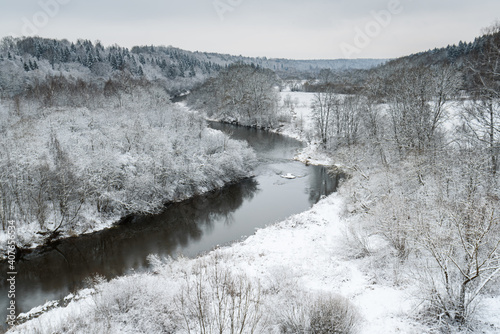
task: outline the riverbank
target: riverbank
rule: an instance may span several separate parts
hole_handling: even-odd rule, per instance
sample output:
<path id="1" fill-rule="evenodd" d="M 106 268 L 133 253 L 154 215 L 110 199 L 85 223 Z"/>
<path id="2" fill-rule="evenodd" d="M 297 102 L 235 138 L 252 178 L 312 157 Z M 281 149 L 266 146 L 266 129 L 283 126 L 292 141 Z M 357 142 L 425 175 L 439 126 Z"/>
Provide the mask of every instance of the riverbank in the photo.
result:
<path id="1" fill-rule="evenodd" d="M 422 327 L 413 321 L 409 321 L 407 312 L 415 306 L 415 301 L 407 298 L 408 291 L 376 284 L 360 269 L 370 264 L 366 259 L 347 258 L 343 250 L 345 225 L 341 217 L 343 213 L 343 199 L 338 195 L 331 195 L 315 205 L 312 209 L 257 232 L 245 240 L 228 247 L 220 248 L 194 260 L 182 259 L 176 261 L 151 259 L 156 264 L 154 272 L 121 277 L 109 282 L 98 282 L 93 288 L 93 294 L 71 302 L 67 307 L 54 309 L 27 323 L 14 328 L 10 333 L 47 333 L 58 331 L 69 333 L 86 332 L 108 332 L 135 333 L 139 330 L 154 332 L 164 328 L 176 328 L 175 332 L 187 332 L 179 320 L 183 315 L 183 308 L 176 309 L 178 299 L 186 284 L 185 275 L 195 278 L 197 270 L 206 263 L 210 264 L 219 259 L 220 264 L 233 275 L 244 275 L 252 286 L 260 286 L 259 293 L 262 320 L 258 325 L 259 332 L 278 333 L 280 326 L 286 319 L 288 312 L 293 312 L 293 308 L 314 301 L 314 295 L 339 294 L 349 299 L 361 313 L 360 328 L 362 333 L 422 333 Z M 100 314 L 101 307 L 107 307 L 106 316 Z M 196 319 L 192 319 L 193 327 Z"/>
<path id="2" fill-rule="evenodd" d="M 179 299 L 193 281 L 198 277 L 200 268 L 211 268 L 214 262 L 218 262 L 232 276 L 239 277 L 243 274 L 245 283 L 258 288 L 262 321 L 257 324 L 258 332 L 279 333 L 282 325 L 288 321 L 295 309 L 305 309 L 314 302 L 315 296 L 332 294 L 343 295 L 361 315 L 357 325 L 363 333 L 422 332 L 422 327 L 413 320 L 408 321 L 408 310 L 414 306 L 414 301 L 408 301 L 405 290 L 377 284 L 364 269 L 373 266 L 371 258 L 359 258 L 345 250 L 353 248 L 349 241 L 348 223 L 345 219 L 345 201 L 342 195 L 336 194 L 325 198 L 308 210 L 279 223 L 260 230 L 245 240 L 228 247 L 220 248 L 194 260 L 182 259 L 176 261 L 150 258 L 155 267 L 154 272 L 120 277 L 108 282 L 97 279 L 89 295 L 78 300 L 71 301 L 67 307 L 54 309 L 27 323 L 12 332 L 60 331 L 69 332 L 100 332 L 104 327 L 106 332 L 134 333 L 140 330 L 152 332 L 159 331 L 187 332 L 187 327 L 196 328 L 197 319 L 184 307 L 179 305 Z M 315 150 L 310 147 L 302 154 L 313 159 Z M 317 157 L 316 162 L 326 161 L 325 157 Z M 208 273 L 207 282 L 214 278 Z M 183 318 L 188 318 L 187 325 L 183 324 Z M 103 310 L 107 309 L 105 316 L 99 313 Z M 209 295 L 211 287 L 205 287 Z M 20 317 L 31 317 L 29 313 Z M 165 292 L 164 286 L 171 287 Z"/>
<path id="3" fill-rule="evenodd" d="M 369 237 L 370 256 L 359 256 L 360 246 L 349 230 L 350 222 L 346 215 L 346 203 L 342 194 L 334 194 L 317 203 L 312 209 L 269 227 L 260 230 L 245 240 L 228 247 L 220 248 L 194 260 L 184 259 L 177 260 L 150 258 L 155 265 L 153 272 L 120 277 L 109 282 L 96 279 L 91 289 L 82 292 L 79 300 L 71 301 L 66 308 L 57 308 L 42 315 L 37 319 L 12 329 L 9 333 L 48 333 L 60 331 L 67 333 L 89 332 L 98 333 L 134 333 L 138 331 L 159 332 L 169 329 L 176 333 L 186 333 L 183 318 L 188 313 L 178 302 L 189 284 L 194 284 L 200 269 L 217 262 L 225 270 L 236 277 L 244 276 L 246 283 L 259 288 L 260 312 L 262 319 L 257 328 L 259 333 L 279 333 L 282 325 L 287 322 L 291 313 L 302 308 L 307 308 L 317 295 L 338 294 L 348 299 L 360 314 L 359 333 L 375 334 L 382 333 L 434 333 L 432 326 L 425 326 L 418 321 L 420 286 L 411 281 L 386 254 L 386 244 L 376 236 Z M 496 333 L 500 325 L 497 314 L 493 310 L 498 309 L 498 299 L 491 298 L 485 300 L 480 310 L 483 316 L 476 329 L 483 333 Z M 196 317 L 189 317 L 192 330 L 196 330 Z M 205 292 L 211 296 L 208 286 Z"/>
<path id="4" fill-rule="evenodd" d="M 169 206 L 162 215 L 146 216 L 124 225 L 88 236 L 75 237 L 71 240 L 64 240 L 42 254 L 31 254 L 19 263 L 19 294 L 16 305 L 20 311 L 26 311 L 49 300 L 58 300 L 63 305 L 63 297 L 84 287 L 80 282 L 98 271 L 109 279 L 132 272 L 130 268 L 139 272 L 149 270 L 146 259 L 151 252 L 163 256 L 184 254 L 193 258 L 202 252 L 209 251 L 218 245 L 225 245 L 255 232 L 255 228 L 261 228 L 307 209 L 321 198 L 335 190 L 338 180 L 329 176 L 324 167 L 306 165 L 292 160 L 294 154 L 302 145 L 296 140 L 264 131 L 216 123 L 210 126 L 231 134 L 232 138 L 248 141 L 257 154 L 258 165 L 254 172 L 256 177 L 221 191 L 189 201 Z M 292 173 L 296 178 L 289 180 L 281 177 Z M 49 274 L 54 271 L 60 272 L 56 279 Z"/>

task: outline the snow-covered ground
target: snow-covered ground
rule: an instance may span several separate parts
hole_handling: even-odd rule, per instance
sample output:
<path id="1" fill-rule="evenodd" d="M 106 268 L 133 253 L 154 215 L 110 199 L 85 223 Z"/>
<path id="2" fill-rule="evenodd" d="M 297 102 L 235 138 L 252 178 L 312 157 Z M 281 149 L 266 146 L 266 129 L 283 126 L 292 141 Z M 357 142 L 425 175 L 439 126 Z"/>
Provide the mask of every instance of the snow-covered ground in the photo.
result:
<path id="1" fill-rule="evenodd" d="M 279 132 L 284 135 L 292 137 L 301 140 L 306 140 L 311 137 L 311 132 L 313 128 L 313 121 L 311 115 L 311 105 L 314 95 L 313 93 L 297 92 L 290 92 L 289 90 L 280 91 L 281 103 L 281 111 L 286 115 L 291 117 L 291 122 L 282 127 Z"/>
<path id="2" fill-rule="evenodd" d="M 362 217 L 366 220 L 371 216 L 356 215 L 357 209 L 348 201 L 349 196 L 361 196 L 356 190 L 376 189 L 378 184 L 384 184 L 386 175 L 372 171 L 368 176 L 361 172 L 342 187 L 340 192 L 324 198 L 309 210 L 258 231 L 246 239 L 231 246 L 217 249 L 196 259 L 162 260 L 151 258 L 156 265 L 154 272 L 122 277 L 95 285 L 92 295 L 87 291 L 66 306 L 53 309 L 35 319 L 12 329 L 9 333 L 95 332 L 110 333 L 165 332 L 169 330 L 187 334 L 185 306 L 179 304 L 191 284 L 195 283 L 205 265 L 218 262 L 233 275 L 244 276 L 254 287 L 259 286 L 262 318 L 255 333 L 279 333 L 286 316 L 312 301 L 316 296 L 341 295 L 351 302 L 360 314 L 358 330 L 361 334 L 396 333 L 439 333 L 436 329 L 419 321 L 418 312 L 422 304 L 420 285 L 408 275 L 413 269 L 409 263 L 407 268 L 389 253 L 386 241 L 378 236 L 352 230 L 352 225 Z M 482 300 L 473 326 L 462 331 L 491 334 L 500 332 L 500 297 L 493 295 Z M 294 108 L 295 120 L 281 132 L 305 140 L 311 131 L 310 102 L 313 94 L 284 92 L 297 102 Z M 295 158 L 308 163 L 332 163 L 335 159 L 323 153 L 312 143 Z M 369 248 L 370 254 L 359 254 L 365 246 Z M 455 327 L 449 332 L 459 332 Z M 371 185 L 364 183 L 370 178 Z M 361 197 L 359 205 L 364 205 Z"/>
<path id="3" fill-rule="evenodd" d="M 151 309 L 158 309 L 173 304 L 183 285 L 183 277 L 200 263 L 211 262 L 215 258 L 223 259 L 224 267 L 239 275 L 244 274 L 252 283 L 261 285 L 261 296 L 268 322 L 265 332 L 278 333 L 282 314 L 289 306 L 289 302 L 304 296 L 312 299 L 315 295 L 339 294 L 351 301 L 361 313 L 359 332 L 368 334 L 409 333 L 432 333 L 430 329 L 416 321 L 413 317 L 420 304 L 418 286 L 402 283 L 398 285 L 388 284 L 374 276 L 369 269 L 377 265 L 372 257 L 358 259 L 348 255 L 346 240 L 346 221 L 343 217 L 344 205 L 342 197 L 336 193 L 318 202 L 312 209 L 259 231 L 245 240 L 228 247 L 218 249 L 200 258 L 191 260 L 183 259 L 158 266 L 156 273 L 140 274 L 119 278 L 107 283 L 102 283 L 96 286 L 97 293 L 90 295 L 85 290 L 81 299 L 71 302 L 66 308 L 56 308 L 29 322 L 13 329 L 8 333 L 30 333 L 77 332 L 94 324 L 98 328 L 106 322 L 108 333 L 132 333 L 147 330 L 146 323 L 153 328 L 155 314 Z M 500 326 L 498 312 L 499 298 L 489 298 L 484 304 L 481 333 L 498 333 Z M 104 302 L 112 314 L 105 320 L 98 314 Z M 124 303 L 123 298 L 128 300 L 127 312 L 121 311 L 115 304 Z M 123 323 L 118 319 L 128 319 L 128 323 Z M 137 321 L 142 317 L 144 324 Z"/>
<path id="4" fill-rule="evenodd" d="M 291 116 L 290 122 L 283 125 L 278 132 L 283 135 L 297 139 L 305 142 L 308 144 L 293 158 L 304 163 L 314 165 L 334 165 L 335 161 L 331 155 L 327 154 L 320 149 L 320 144 L 314 141 L 314 121 L 312 114 L 311 106 L 314 97 L 314 93 L 300 92 L 292 92 L 286 89 L 280 93 L 281 97 L 281 111 L 287 115 Z"/>
<path id="5" fill-rule="evenodd" d="M 339 294 L 349 299 L 358 309 L 361 315 L 360 333 L 425 333 L 426 329 L 411 318 L 411 312 L 417 306 L 418 300 L 412 298 L 414 287 L 391 287 L 375 283 L 372 278 L 359 269 L 368 266 L 367 259 L 356 260 L 345 256 L 345 222 L 342 218 L 343 202 L 341 197 L 335 194 L 320 201 L 311 210 L 291 217 L 287 220 L 258 231 L 247 239 L 232 246 L 216 250 L 199 259 L 178 261 L 167 265 L 156 274 L 143 274 L 117 279 L 109 283 L 102 284 L 97 287 L 98 293 L 72 302 L 65 308 L 57 308 L 46 313 L 36 319 L 12 329 L 9 333 L 47 333 L 64 330 L 70 331 L 89 327 L 83 323 L 96 321 L 96 300 L 110 293 L 123 294 L 126 286 L 133 289 L 131 285 L 141 283 L 133 293 L 132 299 L 155 294 L 159 287 L 171 287 L 168 296 L 161 294 L 161 298 L 171 298 L 177 294 L 176 287 L 180 289 L 180 283 L 175 284 L 172 280 L 182 277 L 182 273 L 200 261 L 209 261 L 216 256 L 224 259 L 224 265 L 234 273 L 244 274 L 253 282 L 259 282 L 261 286 L 263 304 L 270 318 L 266 331 L 279 333 L 280 312 L 288 307 L 288 302 L 302 293 L 308 296 L 323 295 L 331 293 Z M 113 317 L 108 319 L 111 333 L 134 333 L 140 328 L 128 327 L 114 321 Z M 132 314 L 144 312 L 143 317 L 148 318 L 146 309 L 135 309 L 134 307 L 129 310 L 130 322 L 134 322 Z M 167 301 L 157 300 L 158 307 Z"/>

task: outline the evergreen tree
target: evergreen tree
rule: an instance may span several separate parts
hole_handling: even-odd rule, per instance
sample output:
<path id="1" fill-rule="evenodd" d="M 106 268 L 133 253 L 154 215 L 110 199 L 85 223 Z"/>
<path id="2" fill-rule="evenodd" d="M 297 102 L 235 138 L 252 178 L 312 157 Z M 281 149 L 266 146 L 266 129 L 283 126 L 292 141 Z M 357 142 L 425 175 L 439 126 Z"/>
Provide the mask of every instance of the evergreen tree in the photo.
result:
<path id="1" fill-rule="evenodd" d="M 70 62 L 71 58 L 71 54 L 69 49 L 67 46 L 63 52 L 62 60 L 60 61 L 65 62 Z"/>
<path id="2" fill-rule="evenodd" d="M 168 67 L 167 76 L 169 79 L 175 79 L 177 75 L 177 72 L 175 66 L 172 64 L 171 63 Z"/>
<path id="3" fill-rule="evenodd" d="M 91 52 L 89 50 L 89 53 L 87 55 L 87 59 L 86 66 L 90 68 L 91 67 L 92 67 L 95 62 L 95 59 Z"/>
<path id="4" fill-rule="evenodd" d="M 116 65 L 118 70 L 123 70 L 125 63 L 122 54 L 119 52 L 118 51 L 116 58 Z"/>
<path id="5" fill-rule="evenodd" d="M 115 70 L 119 69 L 118 68 L 117 60 L 115 56 L 110 54 L 109 63 L 110 61 L 111 67 Z"/>
<path id="6" fill-rule="evenodd" d="M 163 59 L 160 65 L 160 67 L 163 71 L 164 70 L 167 68 L 167 64 L 165 59 Z"/>
<path id="7" fill-rule="evenodd" d="M 139 62 L 143 65 L 145 65 L 146 61 L 142 53 L 141 55 L 140 53 L 139 58 Z"/>
<path id="8" fill-rule="evenodd" d="M 40 43 L 38 41 L 35 46 L 35 54 L 34 56 L 39 60 L 43 53 L 43 49 Z"/>

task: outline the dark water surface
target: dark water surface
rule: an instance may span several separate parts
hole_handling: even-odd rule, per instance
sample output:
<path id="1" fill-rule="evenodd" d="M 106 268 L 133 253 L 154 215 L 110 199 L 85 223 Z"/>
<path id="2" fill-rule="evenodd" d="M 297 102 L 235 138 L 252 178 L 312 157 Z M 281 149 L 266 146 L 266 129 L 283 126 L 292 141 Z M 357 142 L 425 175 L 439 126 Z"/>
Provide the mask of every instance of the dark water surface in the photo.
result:
<path id="1" fill-rule="evenodd" d="M 249 179 L 203 196 L 199 196 L 183 202 L 169 205 L 163 213 L 154 216 L 134 217 L 126 224 L 88 235 L 62 240 L 51 248 L 39 249 L 25 256 L 17 263 L 16 304 L 17 312 L 25 312 L 50 300 L 57 300 L 83 287 L 85 278 L 97 274 L 110 278 L 136 271 L 148 270 L 147 256 L 153 253 L 162 256 L 182 254 L 191 257 L 210 250 L 219 245 L 225 245 L 254 233 L 256 229 L 284 219 L 289 216 L 306 210 L 323 196 L 336 190 L 338 178 L 331 178 L 323 167 L 305 165 L 292 160 L 295 152 L 303 146 L 296 140 L 259 130 L 216 123 L 211 123 L 211 127 L 231 134 L 234 139 L 245 140 L 256 150 L 259 163 L 255 170 L 256 178 Z M 5 319 L 8 300 L 6 284 L 3 279 L 0 300 L 0 316 Z M 288 173 L 295 175 L 296 179 L 286 179 L 279 176 Z M 2 264 L 2 269 L 5 274 L 8 270 Z"/>

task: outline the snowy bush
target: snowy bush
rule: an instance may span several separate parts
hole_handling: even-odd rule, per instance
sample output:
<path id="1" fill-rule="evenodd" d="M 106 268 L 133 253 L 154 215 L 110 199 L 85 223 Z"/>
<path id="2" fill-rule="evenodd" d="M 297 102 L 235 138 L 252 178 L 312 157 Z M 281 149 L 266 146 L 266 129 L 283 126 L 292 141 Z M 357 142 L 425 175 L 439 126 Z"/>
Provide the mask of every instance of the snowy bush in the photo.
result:
<path id="1" fill-rule="evenodd" d="M 339 295 L 318 296 L 315 300 L 313 300 L 300 304 L 286 312 L 281 321 L 281 333 L 284 334 L 342 334 L 350 334 L 357 333 L 361 320 L 359 313 L 353 304 L 345 298 Z"/>
<path id="2" fill-rule="evenodd" d="M 407 200 L 400 194 L 393 192 L 382 200 L 376 208 L 374 214 L 378 219 L 376 226 L 376 231 L 386 239 L 394 250 L 397 257 L 402 261 L 406 260 L 409 256 L 413 248 L 416 241 L 414 222 L 412 221 L 412 217 L 413 212 L 410 212 L 410 206 Z"/>
<path id="3" fill-rule="evenodd" d="M 162 292 L 155 279 L 148 275 L 143 276 L 132 276 L 111 281 L 107 284 L 97 286 L 98 291 L 92 298 L 95 304 L 92 310 L 94 322 L 101 324 L 102 328 L 108 328 L 109 332 L 138 333 L 176 333 L 178 328 L 179 319 L 176 313 L 175 307 L 170 299 L 171 295 L 167 292 Z"/>
<path id="4" fill-rule="evenodd" d="M 368 256 L 372 253 L 370 241 L 371 236 L 369 232 L 365 227 L 362 227 L 358 224 L 353 222 L 349 224 L 344 232 L 344 243 L 346 255 L 352 258 L 359 259 Z"/>
<path id="5" fill-rule="evenodd" d="M 207 259 L 198 260 L 192 271 L 186 274 L 184 287 L 176 299 L 176 306 L 183 319 L 184 329 L 187 333 L 202 333 L 206 334 L 213 333 L 260 333 L 264 329 L 265 323 L 261 300 L 261 292 L 260 285 L 254 283 L 243 275 L 235 274 L 228 268 L 224 266 L 224 258 L 216 253 L 211 257 Z"/>

